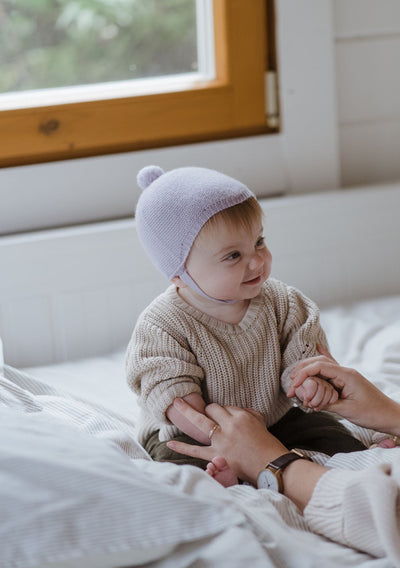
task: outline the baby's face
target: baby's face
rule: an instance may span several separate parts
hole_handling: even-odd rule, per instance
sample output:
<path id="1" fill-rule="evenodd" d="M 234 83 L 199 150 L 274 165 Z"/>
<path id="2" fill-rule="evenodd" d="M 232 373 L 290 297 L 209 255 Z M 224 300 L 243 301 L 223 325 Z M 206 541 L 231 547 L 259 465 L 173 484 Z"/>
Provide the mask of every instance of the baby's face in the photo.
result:
<path id="1" fill-rule="evenodd" d="M 260 292 L 262 285 L 270 275 L 272 258 L 263 238 L 263 228 L 261 219 L 255 220 L 252 224 L 250 230 L 240 226 L 235 226 L 220 219 L 212 228 L 206 226 L 201 230 L 194 243 L 186 263 L 187 271 L 204 292 L 214 298 L 239 301 L 254 298 Z"/>

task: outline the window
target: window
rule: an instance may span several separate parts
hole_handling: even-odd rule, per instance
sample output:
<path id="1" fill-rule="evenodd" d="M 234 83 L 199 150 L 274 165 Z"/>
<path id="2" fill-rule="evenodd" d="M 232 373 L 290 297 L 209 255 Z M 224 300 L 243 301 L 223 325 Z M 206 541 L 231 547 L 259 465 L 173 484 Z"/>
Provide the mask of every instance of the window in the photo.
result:
<path id="1" fill-rule="evenodd" d="M 2 72 L 0 76 L 0 93 L 6 93 L 46 89 L 41 95 L 48 93 L 48 89 L 90 84 L 110 85 L 109 83 L 153 77 L 194 72 L 198 67 L 198 55 L 196 26 L 206 19 L 211 5 L 209 0 L 99 0 L 3 0 L 0 24 L 0 57 Z M 29 99 L 30 93 L 24 98 L 30 107 Z M 64 98 L 68 98 L 68 92 L 64 92 Z M 53 97 L 57 94 L 52 90 Z"/>
<path id="2" fill-rule="evenodd" d="M 40 105 L 21 108 L 10 108 L 0 111 L 0 165 L 9 166 L 119 152 L 251 134 L 264 133 L 271 130 L 266 124 L 264 87 L 267 56 L 266 26 L 269 0 L 253 0 L 247 3 L 240 0 L 214 0 L 212 9 L 214 26 L 215 74 L 213 78 L 201 79 L 185 76 L 184 84 L 178 79 L 161 82 L 157 92 L 138 92 L 132 95 L 106 95 L 82 101 L 44 105 L 42 100 Z"/>

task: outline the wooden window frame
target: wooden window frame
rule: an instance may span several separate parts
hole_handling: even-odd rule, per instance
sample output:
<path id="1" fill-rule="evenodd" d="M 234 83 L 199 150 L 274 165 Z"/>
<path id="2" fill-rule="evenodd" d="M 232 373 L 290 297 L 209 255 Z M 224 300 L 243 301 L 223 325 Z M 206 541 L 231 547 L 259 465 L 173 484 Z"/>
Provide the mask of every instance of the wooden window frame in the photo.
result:
<path id="1" fill-rule="evenodd" d="M 216 70 L 216 79 L 209 81 L 197 82 L 188 90 L 50 106 L 0 111 L 0 166 L 12 166 L 137 150 L 210 140 L 276 132 L 276 128 L 268 127 L 266 119 L 265 75 L 268 58 L 267 21 L 271 12 L 267 5 L 272 0 L 214 0 L 214 15 Z"/>

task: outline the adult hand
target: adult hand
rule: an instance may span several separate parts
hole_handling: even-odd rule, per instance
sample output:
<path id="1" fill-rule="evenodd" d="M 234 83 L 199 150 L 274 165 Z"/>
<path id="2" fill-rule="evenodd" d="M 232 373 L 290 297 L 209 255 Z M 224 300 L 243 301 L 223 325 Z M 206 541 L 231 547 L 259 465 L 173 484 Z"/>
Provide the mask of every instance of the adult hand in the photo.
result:
<path id="1" fill-rule="evenodd" d="M 168 446 L 176 452 L 210 461 L 217 456 L 223 456 L 227 461 L 229 466 L 240 479 L 255 484 L 259 473 L 267 464 L 288 451 L 266 428 L 261 416 L 253 411 L 230 406 L 222 407 L 217 404 L 210 404 L 205 408 L 206 415 L 199 413 L 181 399 L 175 399 L 174 404 L 175 408 L 198 429 L 208 436 L 211 435 L 211 446 L 206 447 L 196 446 L 174 441 L 168 442 Z"/>
<path id="2" fill-rule="evenodd" d="M 291 387 L 296 388 L 310 377 L 320 376 L 330 381 L 341 393 L 337 402 L 327 407 L 329 411 L 334 412 L 358 425 L 391 434 L 400 435 L 400 405 L 392 400 L 354 369 L 340 366 L 322 346 L 318 346 L 321 356 L 306 359 L 298 363 L 291 375 L 292 383 Z"/>
<path id="3" fill-rule="evenodd" d="M 195 427 L 196 426 L 184 417 L 176 408 L 173 404 L 167 409 L 166 414 L 169 420 L 183 432 L 200 443 L 208 446 L 210 443 L 208 436 Z M 184 400 L 192 407 L 200 413 L 204 415 L 206 404 L 202 397 L 199 393 L 194 392 L 183 397 Z"/>
<path id="4" fill-rule="evenodd" d="M 336 402 L 338 398 L 338 392 L 328 381 L 317 377 L 308 377 L 302 384 L 294 389 L 294 393 L 298 399 L 302 401 L 303 406 L 310 408 L 316 411 L 324 410 L 328 406 Z M 288 391 L 287 396 L 289 397 L 292 395 Z"/>
<path id="5" fill-rule="evenodd" d="M 184 443 L 173 441 L 168 442 L 168 446 L 175 451 L 194 457 L 210 460 L 218 455 L 224 457 L 232 471 L 241 479 L 256 485 L 258 475 L 265 466 L 288 451 L 279 440 L 269 433 L 263 422 L 255 412 L 235 407 L 222 407 L 217 404 L 212 404 L 206 407 L 206 416 L 198 412 L 181 399 L 175 399 L 174 404 L 179 411 L 200 430 L 211 436 L 211 446 L 206 447 L 192 446 Z M 283 477 L 284 494 L 289 497 L 302 511 L 310 500 L 316 484 L 320 478 L 327 470 L 318 464 L 305 460 L 298 460 L 291 463 L 283 472 Z"/>

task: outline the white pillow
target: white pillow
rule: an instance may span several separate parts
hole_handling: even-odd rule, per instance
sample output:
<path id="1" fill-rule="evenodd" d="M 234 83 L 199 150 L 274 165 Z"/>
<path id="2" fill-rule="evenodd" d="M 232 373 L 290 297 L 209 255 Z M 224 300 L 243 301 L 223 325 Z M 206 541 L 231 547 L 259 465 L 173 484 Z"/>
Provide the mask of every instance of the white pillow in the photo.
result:
<path id="1" fill-rule="evenodd" d="M 139 565 L 167 556 L 179 543 L 187 543 L 212 536 L 243 521 L 243 516 L 228 506 L 222 508 L 212 501 L 184 494 L 176 488 L 158 483 L 136 465 L 140 460 L 132 460 L 115 446 L 82 432 L 42 412 L 23 412 L 10 408 L 3 408 L 0 414 L 0 477 L 1 529 L 0 567 L 5 568 L 20 566 L 27 568 L 43 568 L 52 564 L 100 568 L 107 566 Z"/>

